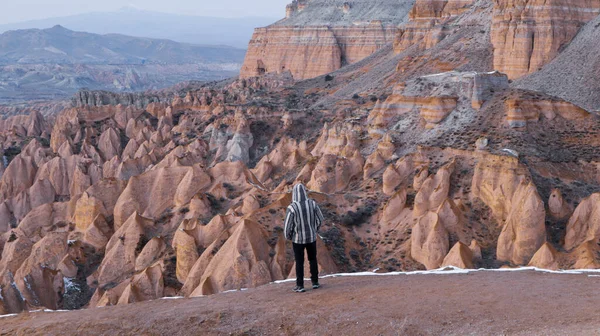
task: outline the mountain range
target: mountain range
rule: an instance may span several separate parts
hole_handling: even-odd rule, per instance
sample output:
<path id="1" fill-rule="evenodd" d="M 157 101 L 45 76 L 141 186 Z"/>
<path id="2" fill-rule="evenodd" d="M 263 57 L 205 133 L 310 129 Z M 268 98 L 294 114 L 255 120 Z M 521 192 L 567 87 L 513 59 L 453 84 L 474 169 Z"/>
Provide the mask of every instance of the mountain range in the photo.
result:
<path id="1" fill-rule="evenodd" d="M 47 29 L 33 29 L 9 31 L 0 35 L 0 64 L 81 64 L 165 64 L 238 63 L 244 58 L 245 50 L 224 46 L 195 45 L 180 43 L 164 39 L 155 39 L 134 37 L 117 34 L 100 35 L 84 32 L 76 32 L 58 25 Z"/>
<path id="2" fill-rule="evenodd" d="M 125 7 L 117 11 L 109 12 L 94 12 L 76 15 L 36 20 L 0 25 L 0 33 L 11 30 L 37 28 L 42 29 L 49 28 L 59 24 L 72 30 L 101 34 L 109 34 L 116 33 L 132 36 L 168 39 L 180 42 L 196 44 L 227 45 L 240 48 L 246 48 L 254 28 L 267 25 L 276 20 L 273 18 L 259 17 L 226 18 L 191 16 L 172 14 L 140 10 L 133 7 Z"/>
<path id="3" fill-rule="evenodd" d="M 18 103 L 31 100 L 45 100 L 66 98 L 83 88 L 103 90 L 127 91 L 159 89 L 185 81 L 208 81 L 235 76 L 244 58 L 245 50 L 226 46 L 193 45 L 162 39 L 139 38 L 116 34 L 103 35 L 73 31 L 58 25 L 47 29 L 33 29 L 9 31 L 0 35 L 0 103 Z"/>

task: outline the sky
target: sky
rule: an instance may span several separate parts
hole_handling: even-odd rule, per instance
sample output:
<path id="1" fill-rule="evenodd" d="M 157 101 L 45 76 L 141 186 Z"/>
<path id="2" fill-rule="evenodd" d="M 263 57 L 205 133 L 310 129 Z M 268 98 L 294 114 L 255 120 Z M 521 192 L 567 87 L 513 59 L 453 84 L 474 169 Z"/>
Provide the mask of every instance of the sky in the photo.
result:
<path id="1" fill-rule="evenodd" d="M 229 17 L 256 16 L 280 18 L 285 15 L 285 6 L 292 0 L 129 0 L 125 1 L 111 0 L 0 0 L 0 24 L 11 23 L 61 16 L 65 16 L 97 11 L 114 11 L 127 6 L 131 6 L 143 10 L 155 11 L 169 13 L 202 16 Z"/>

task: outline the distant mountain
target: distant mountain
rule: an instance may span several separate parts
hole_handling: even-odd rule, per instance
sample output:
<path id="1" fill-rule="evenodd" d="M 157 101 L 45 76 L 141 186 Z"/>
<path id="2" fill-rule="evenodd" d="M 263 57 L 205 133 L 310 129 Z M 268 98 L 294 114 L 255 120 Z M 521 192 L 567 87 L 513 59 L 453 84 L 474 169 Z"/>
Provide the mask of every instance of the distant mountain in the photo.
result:
<path id="1" fill-rule="evenodd" d="M 102 35 L 73 31 L 60 26 L 55 26 L 48 29 L 35 29 L 8 31 L 0 35 L 0 64 L 46 64 L 50 63 L 55 64 L 186 64 L 209 63 L 241 63 L 245 54 L 245 50 L 222 46 L 204 46 L 180 43 L 167 40 L 140 38 L 114 34 Z"/>
<path id="2" fill-rule="evenodd" d="M 138 91 L 163 88 L 185 81 L 206 81 L 222 79 L 237 75 L 245 54 L 245 50 L 226 46 L 193 45 L 162 39 L 139 38 L 115 34 L 102 35 L 72 31 L 59 25 L 48 29 L 33 29 L 9 31 L 0 35 L 0 104 L 19 104 L 25 101 L 63 99 L 83 88 L 99 90 L 126 91 Z"/>
<path id="3" fill-rule="evenodd" d="M 0 33 L 10 30 L 37 28 L 42 29 L 60 25 L 72 30 L 103 34 L 115 33 L 133 36 L 169 39 L 180 42 L 198 44 L 227 45 L 245 49 L 252 35 L 254 27 L 266 26 L 277 19 L 271 18 L 254 17 L 232 18 L 222 18 L 179 15 L 139 10 L 131 7 L 127 7 L 118 11 L 112 12 L 96 12 L 70 16 L 44 19 L 17 23 L 0 25 Z"/>

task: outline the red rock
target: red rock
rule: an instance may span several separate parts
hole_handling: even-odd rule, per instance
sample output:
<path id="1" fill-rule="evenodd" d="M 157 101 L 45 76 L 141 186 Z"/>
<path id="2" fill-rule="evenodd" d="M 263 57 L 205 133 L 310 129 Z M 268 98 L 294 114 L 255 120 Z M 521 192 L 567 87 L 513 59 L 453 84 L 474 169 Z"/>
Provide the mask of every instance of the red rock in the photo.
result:
<path id="1" fill-rule="evenodd" d="M 448 233 L 442 224 L 437 214 L 433 212 L 428 212 L 418 220 L 412 230 L 411 241 L 411 257 L 422 264 L 428 269 L 435 269 L 441 266 L 449 250 L 449 238 Z"/>
<path id="2" fill-rule="evenodd" d="M 598 238 L 600 238 L 600 206 L 600 194 L 594 194 L 583 200 L 575 210 L 567 225 L 565 240 L 565 249 L 569 251 L 588 241 L 593 241 Z"/>
<path id="3" fill-rule="evenodd" d="M 469 247 L 461 242 L 458 242 L 450 251 L 442 263 L 442 267 L 450 266 L 454 266 L 463 269 L 473 269 L 473 252 L 469 248 Z"/>
<path id="4" fill-rule="evenodd" d="M 600 5 L 596 1 L 586 0 L 569 1 L 565 0 L 553 0 L 549 1 L 533 0 L 495 0 L 493 21 L 491 35 L 491 41 L 494 46 L 494 68 L 508 75 L 511 79 L 520 77 L 538 70 L 553 59 L 558 53 L 561 47 L 568 44 L 584 24 L 597 16 L 600 12 Z"/>
<path id="5" fill-rule="evenodd" d="M 529 266 L 537 267 L 537 268 L 553 270 L 558 270 L 559 266 L 557 260 L 557 252 L 550 244 L 546 242 L 540 248 L 534 255 L 528 265 Z"/>
<path id="6" fill-rule="evenodd" d="M 232 235 L 216 254 L 207 267 L 197 288 L 192 292 L 191 296 L 212 294 L 224 290 L 254 287 L 268 283 L 273 279 L 268 265 L 270 264 L 269 247 L 267 243 L 267 233 L 257 223 L 247 220 L 243 220 L 236 227 Z"/>

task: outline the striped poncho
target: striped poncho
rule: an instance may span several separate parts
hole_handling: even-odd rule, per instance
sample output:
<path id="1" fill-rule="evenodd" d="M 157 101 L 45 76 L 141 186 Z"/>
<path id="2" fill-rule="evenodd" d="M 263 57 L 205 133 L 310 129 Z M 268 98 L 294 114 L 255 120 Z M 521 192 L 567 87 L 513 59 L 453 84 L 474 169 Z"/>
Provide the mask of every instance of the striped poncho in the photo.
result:
<path id="1" fill-rule="evenodd" d="M 307 244 L 315 242 L 317 238 L 317 233 L 324 220 L 322 213 L 320 209 L 314 200 L 308 198 L 306 190 L 303 184 L 298 184 L 293 187 L 292 202 L 287 209 L 284 227 L 284 232 L 287 239 L 292 241 L 297 244 Z"/>

